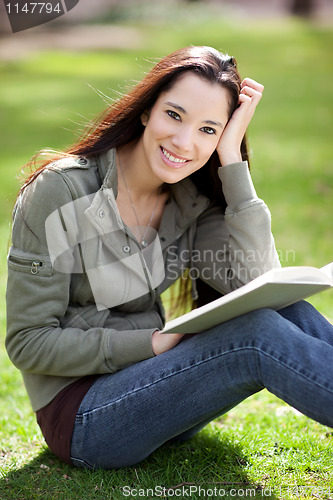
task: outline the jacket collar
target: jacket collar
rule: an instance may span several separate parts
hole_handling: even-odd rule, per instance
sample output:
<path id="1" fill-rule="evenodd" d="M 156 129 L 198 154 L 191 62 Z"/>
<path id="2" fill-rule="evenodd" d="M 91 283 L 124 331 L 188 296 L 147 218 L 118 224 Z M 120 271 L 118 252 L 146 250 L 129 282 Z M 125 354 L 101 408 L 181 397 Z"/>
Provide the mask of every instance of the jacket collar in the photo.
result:
<path id="1" fill-rule="evenodd" d="M 103 181 L 102 188 L 112 188 L 114 192 L 115 197 L 117 197 L 118 191 L 118 176 L 116 160 L 116 150 L 117 149 L 113 148 L 100 154 L 97 159 L 98 170 Z"/>

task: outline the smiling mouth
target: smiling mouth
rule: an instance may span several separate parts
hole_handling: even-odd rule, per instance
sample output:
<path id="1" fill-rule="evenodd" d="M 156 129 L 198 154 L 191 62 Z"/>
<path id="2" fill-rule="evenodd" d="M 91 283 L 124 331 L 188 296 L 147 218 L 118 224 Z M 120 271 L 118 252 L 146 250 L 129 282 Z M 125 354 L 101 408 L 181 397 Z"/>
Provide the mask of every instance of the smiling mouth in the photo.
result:
<path id="1" fill-rule="evenodd" d="M 184 164 L 191 160 L 189 160 L 176 156 L 175 156 L 169 152 L 169 151 L 162 147 L 160 147 L 162 153 L 167 159 L 173 163 L 178 164 Z"/>

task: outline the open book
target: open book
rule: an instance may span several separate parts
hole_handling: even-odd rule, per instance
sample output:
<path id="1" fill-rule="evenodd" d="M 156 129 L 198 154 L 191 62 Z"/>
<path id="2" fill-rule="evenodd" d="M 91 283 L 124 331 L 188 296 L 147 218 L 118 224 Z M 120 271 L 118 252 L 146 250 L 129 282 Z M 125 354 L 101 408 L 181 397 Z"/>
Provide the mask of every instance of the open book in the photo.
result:
<path id="1" fill-rule="evenodd" d="M 260 276 L 249 283 L 230 293 L 190 312 L 167 322 L 162 333 L 196 333 L 206 330 L 226 321 L 258 309 L 267 308 L 278 310 L 291 304 L 329 288 L 333 287 L 333 261 L 320 269 L 313 267 L 289 267 L 273 269 Z"/>

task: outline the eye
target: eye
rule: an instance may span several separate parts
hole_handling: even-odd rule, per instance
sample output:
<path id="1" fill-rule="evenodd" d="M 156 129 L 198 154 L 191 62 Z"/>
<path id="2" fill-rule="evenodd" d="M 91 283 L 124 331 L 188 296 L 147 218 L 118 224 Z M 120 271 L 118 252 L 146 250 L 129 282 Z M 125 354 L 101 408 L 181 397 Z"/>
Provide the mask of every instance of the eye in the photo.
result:
<path id="1" fill-rule="evenodd" d="M 216 134 L 216 130 L 214 128 L 210 127 L 209 127 L 205 126 L 207 127 L 202 127 L 201 130 L 205 133 L 210 134 L 208 135 L 212 135 Z"/>
<path id="2" fill-rule="evenodd" d="M 166 113 L 172 118 L 176 120 L 180 121 L 181 119 L 180 115 L 176 112 L 172 110 L 167 110 Z"/>

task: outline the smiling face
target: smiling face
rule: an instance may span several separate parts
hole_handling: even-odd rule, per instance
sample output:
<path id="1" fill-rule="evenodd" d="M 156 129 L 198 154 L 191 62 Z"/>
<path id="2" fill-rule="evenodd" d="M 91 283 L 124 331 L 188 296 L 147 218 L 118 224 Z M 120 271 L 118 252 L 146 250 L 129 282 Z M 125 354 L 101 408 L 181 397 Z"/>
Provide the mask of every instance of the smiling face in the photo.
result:
<path id="1" fill-rule="evenodd" d="M 140 152 L 143 163 L 153 176 L 166 183 L 175 183 L 185 178 L 205 165 L 216 148 L 224 128 L 229 118 L 230 98 L 228 90 L 217 84 L 212 84 L 190 71 L 182 75 L 169 90 L 161 93 L 151 110 L 148 117 L 142 118 L 145 129 L 139 141 Z"/>

